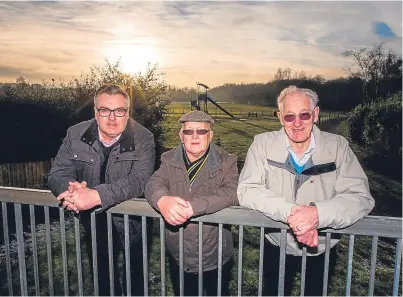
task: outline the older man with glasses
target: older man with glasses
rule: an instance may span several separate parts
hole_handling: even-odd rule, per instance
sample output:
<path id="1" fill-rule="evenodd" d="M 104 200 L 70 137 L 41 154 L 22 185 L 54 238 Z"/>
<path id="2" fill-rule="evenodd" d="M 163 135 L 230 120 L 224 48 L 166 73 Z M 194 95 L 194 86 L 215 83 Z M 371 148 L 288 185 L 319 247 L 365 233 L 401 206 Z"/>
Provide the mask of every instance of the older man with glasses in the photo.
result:
<path id="1" fill-rule="evenodd" d="M 284 296 L 290 295 L 295 275 L 300 268 L 303 247 L 307 247 L 306 277 L 304 294 L 310 296 L 322 296 L 324 273 L 326 237 L 318 234 L 321 228 L 345 228 L 369 213 L 374 206 L 374 200 L 370 194 L 367 177 L 345 138 L 341 136 L 323 132 L 315 125 L 319 118 L 318 95 L 311 90 L 290 86 L 282 91 L 277 100 L 279 111 L 277 115 L 283 127 L 280 131 L 268 132 L 256 136 L 248 152 L 240 178 L 237 192 L 240 205 L 260 211 L 270 218 L 288 224 L 291 229 L 286 238 L 285 283 Z M 264 263 L 264 295 L 274 296 L 278 293 L 280 249 L 281 237 L 279 230 L 270 230 L 266 235 Z M 331 238 L 330 243 L 329 284 L 337 256 L 335 247 L 338 242 L 338 238 Z"/>
<path id="2" fill-rule="evenodd" d="M 199 226 L 197 222 L 190 222 L 191 218 L 216 212 L 230 206 L 238 204 L 236 193 L 238 180 L 237 157 L 228 153 L 211 142 L 213 137 L 212 125 L 214 121 L 212 117 L 201 111 L 196 110 L 183 115 L 178 121 L 182 126 L 179 133 L 181 144 L 175 148 L 163 154 L 161 167 L 153 174 L 146 186 L 145 197 L 154 208 L 159 211 L 166 222 L 166 243 L 170 255 L 169 260 L 171 276 L 175 295 L 180 295 L 180 282 L 179 278 L 180 264 L 180 228 L 183 227 L 183 246 L 184 296 L 198 296 L 200 292 L 204 292 L 209 296 L 217 296 L 218 288 L 218 256 L 219 228 L 217 224 L 203 224 L 202 231 L 202 262 L 199 262 Z M 224 226 L 222 234 L 222 280 L 221 295 L 229 296 L 229 284 L 233 250 L 232 234 L 230 228 Z M 199 266 L 203 268 L 203 287 L 199 287 L 198 277 Z"/>
<path id="3" fill-rule="evenodd" d="M 65 208 L 78 214 L 86 232 L 86 247 L 91 263 L 92 259 L 92 246 L 91 237 L 95 235 L 91 233 L 91 212 L 96 210 L 96 234 L 99 295 L 120 295 L 124 294 L 137 295 L 144 295 L 142 270 L 141 223 L 140 218 L 130 217 L 129 235 L 130 245 L 131 292 L 125 292 L 127 286 L 119 282 L 121 276 L 126 283 L 122 270 L 118 268 L 119 255 L 124 252 L 125 234 L 123 216 L 112 215 L 112 228 L 114 268 L 114 284 L 115 292 L 113 292 L 109 277 L 107 227 L 105 210 L 123 201 L 133 198 L 142 196 L 146 184 L 153 171 L 155 162 L 155 145 L 152 133 L 129 117 L 130 97 L 117 85 L 104 85 L 96 93 L 94 99 L 94 106 L 95 118 L 70 127 L 55 159 L 49 175 L 48 187 Z"/>

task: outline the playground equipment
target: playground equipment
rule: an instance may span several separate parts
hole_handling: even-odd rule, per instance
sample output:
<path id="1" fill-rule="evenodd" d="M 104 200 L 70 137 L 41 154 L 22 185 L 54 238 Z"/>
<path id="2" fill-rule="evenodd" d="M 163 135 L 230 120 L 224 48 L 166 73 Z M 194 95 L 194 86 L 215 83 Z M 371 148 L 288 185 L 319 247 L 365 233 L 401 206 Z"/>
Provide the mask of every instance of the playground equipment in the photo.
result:
<path id="1" fill-rule="evenodd" d="M 208 101 L 214 105 L 225 113 L 231 117 L 236 119 L 236 117 L 229 112 L 224 108 L 218 104 L 217 100 L 211 95 L 208 92 L 209 87 L 206 85 L 202 83 L 197 82 L 197 86 L 196 91 L 197 91 L 197 95 L 196 99 L 192 100 L 191 98 L 191 110 L 195 109 L 197 110 L 201 110 L 201 108 L 200 104 L 203 104 L 203 111 L 207 113 L 208 113 L 208 109 L 207 104 Z"/>

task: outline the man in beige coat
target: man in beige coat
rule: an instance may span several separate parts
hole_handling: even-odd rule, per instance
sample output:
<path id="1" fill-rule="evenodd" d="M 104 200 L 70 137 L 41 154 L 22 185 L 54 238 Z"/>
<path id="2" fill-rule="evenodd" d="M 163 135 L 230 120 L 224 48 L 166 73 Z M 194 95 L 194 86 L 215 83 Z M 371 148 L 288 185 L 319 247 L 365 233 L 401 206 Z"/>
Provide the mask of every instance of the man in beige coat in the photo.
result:
<path id="1" fill-rule="evenodd" d="M 286 223 L 292 228 L 287 234 L 286 253 L 285 295 L 290 295 L 295 274 L 301 263 L 302 247 L 307 245 L 307 256 L 305 295 L 314 296 L 322 296 L 325 246 L 326 238 L 318 235 L 318 230 L 325 228 L 345 228 L 369 213 L 374 206 L 374 200 L 369 191 L 368 180 L 356 157 L 350 148 L 346 139 L 341 136 L 320 131 L 315 124 L 319 117 L 318 96 L 313 91 L 290 86 L 282 91 L 278 99 L 278 117 L 283 127 L 278 131 L 264 133 L 256 136 L 248 152 L 240 178 L 237 192 L 240 205 L 260 211 L 272 219 Z M 264 295 L 277 295 L 278 283 L 280 235 L 279 230 L 271 230 L 266 236 L 264 266 Z M 330 243 L 330 273 L 334 267 L 337 256 L 335 246 L 339 239 L 333 238 Z"/>
<path id="2" fill-rule="evenodd" d="M 181 144 L 177 147 L 163 154 L 161 158 L 162 163 L 160 168 L 153 175 L 146 186 L 145 197 L 154 208 L 160 212 L 167 224 L 166 242 L 169 253 L 169 262 L 175 295 L 179 295 L 179 268 L 180 260 L 179 249 L 180 245 L 179 236 L 179 228 L 183 226 L 184 296 L 199 296 L 198 283 L 199 264 L 203 266 L 203 288 L 209 296 L 217 295 L 218 262 L 219 254 L 218 246 L 219 236 L 219 228 L 217 224 L 204 223 L 202 233 L 202 263 L 199 263 L 199 232 L 198 223 L 188 222 L 193 217 L 213 213 L 233 205 L 238 205 L 236 191 L 238 180 L 237 158 L 211 143 L 213 136 L 212 125 L 214 121 L 212 117 L 201 111 L 192 111 L 181 117 L 179 122 L 182 126 L 179 133 Z M 221 295 L 229 295 L 229 284 L 233 250 L 232 234 L 229 228 L 223 228 L 222 237 L 222 286 Z"/>

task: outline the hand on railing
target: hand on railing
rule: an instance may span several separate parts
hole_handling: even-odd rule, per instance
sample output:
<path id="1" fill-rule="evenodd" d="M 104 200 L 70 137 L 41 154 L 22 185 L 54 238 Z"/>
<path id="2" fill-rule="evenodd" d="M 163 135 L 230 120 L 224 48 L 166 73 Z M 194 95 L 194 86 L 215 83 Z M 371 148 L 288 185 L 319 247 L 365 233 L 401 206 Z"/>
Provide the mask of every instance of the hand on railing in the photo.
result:
<path id="1" fill-rule="evenodd" d="M 157 204 L 161 214 L 167 223 L 175 226 L 177 225 L 181 225 L 193 216 L 194 213 L 192 207 L 189 202 L 179 197 L 175 196 L 163 196 L 158 200 Z"/>
<path id="2" fill-rule="evenodd" d="M 318 246 L 318 233 L 316 229 L 314 229 L 300 236 L 296 236 L 296 237 L 299 242 L 304 244 L 310 247 L 314 247 Z"/>
<path id="3" fill-rule="evenodd" d="M 95 190 L 87 188 L 87 183 L 84 181 L 80 183 L 76 181 L 74 182 L 69 182 L 69 186 L 67 190 L 59 195 L 56 200 L 62 201 L 62 205 L 66 208 L 77 213 L 81 210 L 85 210 L 90 209 L 96 206 L 101 204 L 100 198 L 98 192 Z"/>
<path id="4" fill-rule="evenodd" d="M 298 241 L 309 246 L 313 247 L 318 245 L 318 233 L 316 229 L 318 225 L 319 221 L 318 214 L 316 206 L 308 206 L 303 205 L 299 206 L 296 206 L 291 209 L 291 212 L 287 220 L 287 222 L 294 233 Z"/>

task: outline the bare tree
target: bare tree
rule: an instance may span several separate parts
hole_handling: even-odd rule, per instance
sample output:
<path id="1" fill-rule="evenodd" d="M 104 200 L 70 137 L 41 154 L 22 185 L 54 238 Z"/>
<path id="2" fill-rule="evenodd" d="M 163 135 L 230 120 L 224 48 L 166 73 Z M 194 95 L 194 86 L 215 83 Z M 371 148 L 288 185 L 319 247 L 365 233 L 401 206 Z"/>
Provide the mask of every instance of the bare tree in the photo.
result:
<path id="1" fill-rule="evenodd" d="M 362 48 L 357 51 L 351 50 L 343 52 L 343 56 L 352 59 L 354 65 L 346 65 L 345 70 L 350 77 L 354 78 L 358 78 L 362 80 L 363 86 L 362 88 L 364 103 L 368 103 L 373 101 L 380 96 L 380 88 L 381 82 L 392 78 L 401 77 L 401 57 L 399 57 L 391 50 L 385 51 L 383 43 L 374 45 L 372 49 Z"/>

